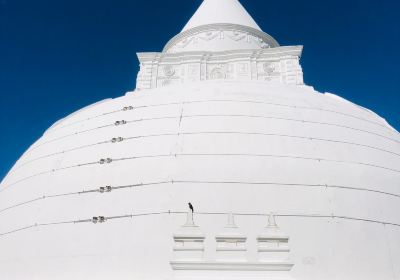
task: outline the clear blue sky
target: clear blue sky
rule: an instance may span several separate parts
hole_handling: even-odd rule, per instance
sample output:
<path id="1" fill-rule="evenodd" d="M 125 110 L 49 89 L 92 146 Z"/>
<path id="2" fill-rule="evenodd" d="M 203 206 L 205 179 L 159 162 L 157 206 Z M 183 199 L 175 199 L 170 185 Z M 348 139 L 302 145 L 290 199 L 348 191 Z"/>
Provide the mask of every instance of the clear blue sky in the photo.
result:
<path id="1" fill-rule="evenodd" d="M 2 178 L 24 151 L 54 122 L 74 111 L 104 98 L 121 96 L 127 91 L 134 89 L 138 65 L 135 53 L 139 51 L 160 51 L 169 38 L 178 33 L 200 4 L 202 0 L 142 0 L 0 0 L 0 123 L 1 127 L 0 148 L 0 178 Z M 400 0 L 303 0 L 241 0 L 243 4 L 263 30 L 276 38 L 281 45 L 303 44 L 304 48 L 302 63 L 306 84 L 314 86 L 318 91 L 335 93 L 349 100 L 374 111 L 383 117 L 398 130 L 400 129 L 400 22 L 399 18 Z"/>

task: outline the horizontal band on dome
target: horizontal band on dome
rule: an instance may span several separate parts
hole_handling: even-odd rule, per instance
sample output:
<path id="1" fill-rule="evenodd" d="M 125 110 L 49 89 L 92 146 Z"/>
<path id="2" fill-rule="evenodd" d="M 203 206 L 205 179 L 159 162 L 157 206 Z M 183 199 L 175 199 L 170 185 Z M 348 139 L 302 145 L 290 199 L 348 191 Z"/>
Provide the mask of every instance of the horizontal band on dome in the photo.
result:
<path id="1" fill-rule="evenodd" d="M 152 104 L 146 105 L 132 106 L 134 110 L 139 109 L 156 107 L 163 106 L 178 105 L 182 105 L 196 103 L 219 102 L 229 102 L 248 103 L 261 104 L 294 108 L 324 111 L 337 114 L 342 115 L 360 120 L 374 124 L 382 127 L 391 132 L 393 131 L 385 125 L 380 123 L 363 118 L 358 117 L 354 115 L 332 110 L 311 107 L 303 106 L 290 105 L 286 104 L 269 102 L 249 100 L 234 100 L 213 99 L 209 100 L 200 100 L 188 101 L 165 103 Z M 57 130 L 90 120 L 100 117 L 124 111 L 123 108 L 119 110 L 115 110 L 107 112 L 91 117 L 76 121 L 66 125 L 54 128 L 48 132 L 53 132 Z"/>
<path id="2" fill-rule="evenodd" d="M 137 109 L 153 107 L 173 105 L 181 105 L 194 103 L 213 102 L 231 102 L 248 103 L 261 104 L 294 108 L 315 110 L 324 111 L 343 115 L 364 121 L 380 126 L 386 129 L 391 132 L 392 130 L 387 127 L 386 125 L 373 121 L 362 118 L 349 114 L 332 110 L 323 109 L 304 106 L 299 106 L 284 104 L 268 102 L 249 100 L 218 100 L 212 99 L 214 100 L 203 100 L 187 101 L 167 103 L 154 104 L 138 106 L 134 106 L 133 109 Z M 118 113 L 124 111 L 123 109 L 111 111 L 80 120 L 74 122 L 63 126 L 51 129 L 51 132 L 79 123 L 100 117 L 115 113 Z M 42 143 L 31 148 L 28 152 L 29 152 L 42 144 Z"/>
<path id="3" fill-rule="evenodd" d="M 346 216 L 339 215 L 335 215 L 301 214 L 279 213 L 274 213 L 274 216 L 279 217 L 302 218 L 312 218 L 335 219 L 340 219 L 344 220 L 365 222 L 391 226 L 400 227 L 400 224 L 391 222 L 368 219 Z M 0 233 L 0 237 L 4 237 L 11 234 L 37 227 L 45 227 L 50 226 L 71 224 L 88 223 L 93 223 L 93 218 L 89 219 L 70 220 L 47 223 L 35 223 L 31 225 L 9 231 L 8 232 Z M 164 211 L 160 212 L 154 212 L 142 213 L 130 214 L 114 216 L 100 216 L 106 221 L 118 219 L 125 219 L 127 218 L 132 219 L 136 217 L 153 216 L 166 215 L 183 214 L 187 215 L 187 212 L 177 211 Z M 217 212 L 196 212 L 196 215 L 225 215 L 232 214 L 236 216 L 263 216 L 267 217 L 270 214 L 260 213 L 239 213 Z"/>
<path id="4" fill-rule="evenodd" d="M 271 182 L 265 182 L 257 181 L 259 182 L 243 181 L 212 181 L 190 180 L 168 180 L 166 181 L 151 182 L 143 183 L 139 183 L 127 185 L 107 186 L 108 192 L 116 190 L 130 189 L 140 187 L 160 185 L 169 184 L 213 184 L 220 185 L 224 184 L 235 185 L 266 185 L 270 186 L 303 187 L 311 187 L 322 188 L 326 189 L 329 188 L 350 190 L 370 192 L 394 197 L 400 198 L 400 194 L 396 194 L 367 188 L 353 187 L 347 186 L 343 186 L 332 184 L 317 184 L 295 183 Z M 43 195 L 39 197 L 23 202 L 9 206 L 0 210 L 0 215 L 5 212 L 9 210 L 14 209 L 18 207 L 30 204 L 41 200 L 62 197 L 68 196 L 88 194 L 99 193 L 104 193 L 105 186 L 104 187 L 96 188 L 84 190 L 76 192 L 72 192 L 49 195 Z"/>
<path id="5" fill-rule="evenodd" d="M 146 121 L 150 121 L 172 119 L 190 118 L 201 117 L 236 117 L 259 118 L 270 119 L 291 121 L 305 123 L 324 125 L 339 127 L 361 132 L 377 136 L 400 144 L 400 141 L 384 135 L 370 131 L 342 125 L 338 124 L 320 122 L 297 119 L 278 117 L 274 117 L 258 115 L 251 115 L 229 114 L 200 114 L 198 115 L 190 115 L 170 116 L 151 118 L 143 118 L 131 120 L 126 120 L 126 124 Z M 40 147 L 44 145 L 70 137 L 81 134 L 109 127 L 115 126 L 115 121 L 111 124 L 104 125 L 72 133 L 59 137 L 40 143 L 37 145 L 32 147 L 25 155 L 26 155 Z"/>
<path id="6" fill-rule="evenodd" d="M 200 131 L 198 132 L 187 132 L 169 133 L 155 134 L 143 135 L 131 136 L 123 137 L 124 140 L 133 140 L 142 138 L 159 137 L 171 136 L 200 135 L 213 134 L 222 135 L 224 134 L 229 135 L 229 134 L 244 135 L 272 136 L 292 138 L 303 139 L 312 141 L 316 141 L 336 143 L 352 145 L 363 147 L 379 151 L 388 153 L 400 157 L 398 153 L 384 149 L 373 146 L 357 143 L 324 138 L 293 135 L 273 133 L 254 132 L 236 131 Z M 22 163 L 11 170 L 9 173 L 10 175 L 22 167 L 35 161 L 57 155 L 64 154 L 74 151 L 91 147 L 104 144 L 109 144 L 113 140 L 106 140 L 91 144 L 83 145 L 53 153 L 37 157 Z"/>
<path id="7" fill-rule="evenodd" d="M 256 157 L 260 158 L 264 157 L 269 158 L 285 158 L 303 160 L 308 160 L 322 162 L 320 161 L 328 162 L 350 164 L 360 165 L 375 168 L 377 168 L 393 172 L 400 173 L 400 170 L 378 165 L 367 163 L 351 161 L 336 160 L 332 159 L 307 157 L 290 155 L 268 154 L 235 153 L 176 153 L 174 154 L 157 154 L 151 155 L 133 156 L 113 159 L 109 158 L 107 163 L 130 160 L 154 158 L 171 157 L 205 157 L 209 156 L 216 157 Z M 69 169 L 74 168 L 86 166 L 99 164 L 99 161 L 92 161 L 88 162 L 49 170 L 28 176 L 7 185 L 0 190 L 0 194 L 1 193 L 10 188 L 10 187 L 27 180 L 41 175 L 52 173 Z"/>

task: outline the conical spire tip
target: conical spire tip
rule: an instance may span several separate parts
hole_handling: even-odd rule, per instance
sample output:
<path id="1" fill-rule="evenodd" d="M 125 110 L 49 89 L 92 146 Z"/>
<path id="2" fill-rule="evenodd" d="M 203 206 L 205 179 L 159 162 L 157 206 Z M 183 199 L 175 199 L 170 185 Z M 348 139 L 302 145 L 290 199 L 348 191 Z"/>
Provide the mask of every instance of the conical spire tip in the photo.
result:
<path id="1" fill-rule="evenodd" d="M 193 28 L 204 25 L 217 24 L 232 24 L 241 25 L 253 28 L 261 31 L 261 29 L 258 25 L 238 0 L 204 0 L 198 9 L 189 21 L 185 26 L 182 31 L 186 31 Z"/>

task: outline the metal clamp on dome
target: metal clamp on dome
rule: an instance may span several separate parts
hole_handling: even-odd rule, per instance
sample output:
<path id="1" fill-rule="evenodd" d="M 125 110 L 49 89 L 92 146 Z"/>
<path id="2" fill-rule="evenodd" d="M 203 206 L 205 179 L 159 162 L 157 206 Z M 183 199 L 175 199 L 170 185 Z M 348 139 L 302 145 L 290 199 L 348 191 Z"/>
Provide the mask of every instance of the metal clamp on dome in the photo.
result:
<path id="1" fill-rule="evenodd" d="M 110 163 L 112 162 L 112 159 L 111 158 L 108 158 L 104 159 L 100 159 L 99 163 L 101 164 Z"/>
<path id="2" fill-rule="evenodd" d="M 121 137 L 115 137 L 117 138 L 112 138 L 111 141 L 113 143 L 122 142 L 124 139 Z"/>
<path id="3" fill-rule="evenodd" d="M 127 121 L 125 120 L 120 120 L 122 121 L 116 121 L 115 124 L 114 122 L 115 126 L 123 125 L 127 123 Z"/>
<path id="4" fill-rule="evenodd" d="M 97 216 L 99 217 L 94 217 L 92 218 L 92 222 L 95 224 L 100 223 L 104 223 L 106 220 L 107 219 L 103 216 Z"/>
<path id="5" fill-rule="evenodd" d="M 112 190 L 112 187 L 110 186 L 106 186 L 104 187 L 100 187 L 99 190 L 100 193 L 109 192 L 113 191 Z"/>
<path id="6" fill-rule="evenodd" d="M 132 106 L 126 106 L 125 108 L 124 106 L 122 110 L 125 111 L 132 110 L 135 108 Z"/>

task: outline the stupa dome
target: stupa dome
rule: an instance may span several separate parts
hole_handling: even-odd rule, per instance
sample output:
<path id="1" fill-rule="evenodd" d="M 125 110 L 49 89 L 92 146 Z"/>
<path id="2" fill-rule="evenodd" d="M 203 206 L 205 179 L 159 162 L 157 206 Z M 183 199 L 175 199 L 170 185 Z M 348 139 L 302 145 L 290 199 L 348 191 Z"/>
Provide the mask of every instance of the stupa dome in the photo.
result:
<path id="1" fill-rule="evenodd" d="M 270 48 L 219 50 L 212 49 L 138 54 L 141 65 L 136 90 L 118 98 L 104 100 L 77 111 L 54 124 L 22 156 L 0 184 L 0 279 L 187 279 L 267 279 L 316 279 L 400 279 L 400 134 L 382 118 L 368 110 L 330 93 L 320 93 L 303 83 L 300 59 L 302 46 L 276 46 Z M 222 23 L 213 17 L 210 22 L 192 19 L 185 28 L 185 32 L 200 26 L 227 24 L 245 26 L 262 32 L 252 20 L 242 21 L 238 14 L 226 14 L 223 19 L 235 21 Z M 225 5 L 227 11 L 242 11 L 237 0 L 206 0 L 202 5 Z M 194 213 L 188 213 L 188 201 L 194 206 Z M 225 36 L 231 30 L 219 29 Z"/>

